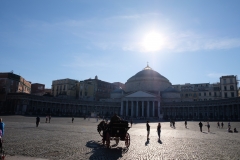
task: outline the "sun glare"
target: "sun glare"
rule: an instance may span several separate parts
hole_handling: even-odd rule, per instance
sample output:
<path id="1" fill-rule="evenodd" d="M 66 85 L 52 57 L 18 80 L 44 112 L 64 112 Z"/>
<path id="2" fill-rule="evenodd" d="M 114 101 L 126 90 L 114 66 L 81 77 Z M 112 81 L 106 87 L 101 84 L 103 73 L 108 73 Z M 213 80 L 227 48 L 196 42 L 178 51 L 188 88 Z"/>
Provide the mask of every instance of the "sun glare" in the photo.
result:
<path id="1" fill-rule="evenodd" d="M 156 51 L 160 50 L 164 42 L 164 38 L 160 33 L 153 31 L 151 32 L 150 32 L 147 34 L 145 36 L 142 43 L 145 51 L 153 52 Z"/>

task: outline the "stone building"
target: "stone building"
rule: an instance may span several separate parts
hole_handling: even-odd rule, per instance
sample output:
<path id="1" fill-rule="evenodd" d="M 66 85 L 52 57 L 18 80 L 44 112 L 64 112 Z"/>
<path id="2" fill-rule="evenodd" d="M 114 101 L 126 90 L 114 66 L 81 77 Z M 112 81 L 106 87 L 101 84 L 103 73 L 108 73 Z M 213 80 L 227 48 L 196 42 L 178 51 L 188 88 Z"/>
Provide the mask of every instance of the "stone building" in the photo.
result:
<path id="1" fill-rule="evenodd" d="M 181 100 L 182 102 L 189 101 L 200 101 L 217 100 L 227 98 L 231 98 L 238 97 L 238 87 L 237 76 L 231 75 L 229 76 L 224 76 L 220 77 L 220 82 L 214 83 L 213 84 L 207 83 L 192 84 L 188 83 L 181 85 L 173 85 L 173 89 L 174 88 L 180 92 L 181 96 Z"/>
<path id="2" fill-rule="evenodd" d="M 96 75 L 94 79 L 89 79 L 82 81 L 80 81 L 79 92 L 79 99 L 87 101 L 99 101 L 102 99 L 106 99 L 110 98 L 110 95 L 111 91 L 112 91 L 118 87 L 115 84 L 107 82 L 101 80 L 100 81 Z"/>
<path id="3" fill-rule="evenodd" d="M 54 97 L 71 98 L 76 98 L 77 96 L 77 89 L 78 81 L 76 80 L 71 79 L 67 78 L 65 79 L 53 80 L 52 83 L 52 94 Z"/>
<path id="4" fill-rule="evenodd" d="M 125 89 L 117 87 L 114 84 L 98 80 L 97 76 L 93 79 L 84 80 L 79 83 L 73 80 L 68 90 L 77 86 L 73 95 L 77 95 L 77 98 L 73 99 L 64 99 L 60 96 L 56 96 L 63 91 L 65 91 L 64 86 L 64 82 L 53 83 L 53 87 L 52 89 L 55 94 L 55 97 L 48 97 L 38 96 L 21 93 L 11 93 L 7 95 L 6 101 L 0 109 L 0 112 L 6 113 L 29 114 L 44 114 L 76 116 L 89 115 L 93 112 L 99 115 L 110 116 L 114 113 L 117 113 L 123 117 L 127 118 L 148 119 L 160 119 L 191 120 L 240 120 L 240 97 L 238 97 L 238 81 L 236 76 L 224 76 L 220 77 L 220 82 L 214 83 L 213 84 L 207 83 L 192 84 L 188 83 L 183 85 L 172 85 L 170 81 L 147 65 L 143 70 L 130 77 L 125 84 Z"/>
<path id="5" fill-rule="evenodd" d="M 31 86 L 31 94 L 36 95 L 37 95 L 41 96 L 45 94 L 45 85 L 44 84 L 36 83 L 32 83 Z"/>

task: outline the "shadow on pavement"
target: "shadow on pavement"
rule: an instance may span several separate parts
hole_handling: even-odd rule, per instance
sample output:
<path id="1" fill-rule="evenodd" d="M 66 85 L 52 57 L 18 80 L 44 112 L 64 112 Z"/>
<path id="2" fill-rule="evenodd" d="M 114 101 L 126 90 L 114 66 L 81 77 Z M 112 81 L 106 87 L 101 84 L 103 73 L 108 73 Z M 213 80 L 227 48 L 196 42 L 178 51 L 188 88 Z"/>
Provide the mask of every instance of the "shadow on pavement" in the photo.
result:
<path id="1" fill-rule="evenodd" d="M 93 149 L 91 150 L 93 151 L 87 153 L 85 154 L 90 154 L 92 155 L 88 158 L 91 160 L 100 159 L 107 159 L 116 160 L 122 157 L 123 156 L 122 154 L 126 153 L 128 150 L 128 148 L 116 147 L 117 148 L 106 148 L 99 140 L 98 142 L 91 140 L 93 141 L 88 141 L 86 145 L 86 147 Z M 113 147 L 115 145 L 111 146 Z"/>

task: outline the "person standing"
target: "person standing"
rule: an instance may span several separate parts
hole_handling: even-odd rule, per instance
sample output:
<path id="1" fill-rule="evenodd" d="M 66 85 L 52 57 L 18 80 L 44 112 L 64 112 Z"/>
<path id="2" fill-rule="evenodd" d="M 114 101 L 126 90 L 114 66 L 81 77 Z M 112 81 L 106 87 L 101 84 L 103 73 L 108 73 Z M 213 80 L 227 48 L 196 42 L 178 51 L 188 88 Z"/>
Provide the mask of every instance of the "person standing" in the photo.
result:
<path id="1" fill-rule="evenodd" d="M 51 120 L 51 115 L 49 115 L 49 124 Z"/>
<path id="2" fill-rule="evenodd" d="M 2 118 L 0 118 L 0 129 L 2 132 L 2 137 L 4 134 L 4 130 L 5 124 L 2 122 Z"/>
<path id="3" fill-rule="evenodd" d="M 159 139 L 160 140 L 161 127 L 161 124 L 159 123 L 158 122 L 157 131 Z"/>
<path id="4" fill-rule="evenodd" d="M 185 128 L 187 128 L 187 121 L 185 121 Z"/>
<path id="5" fill-rule="evenodd" d="M 131 120 L 131 126 L 132 128 L 132 124 L 133 122 L 131 118 Z"/>
<path id="6" fill-rule="evenodd" d="M 37 128 L 40 122 L 40 117 L 38 115 L 36 118 L 36 126 Z"/>
<path id="7" fill-rule="evenodd" d="M 201 121 L 200 121 L 199 125 L 201 133 L 202 131 L 202 127 L 203 125 Z"/>
<path id="8" fill-rule="evenodd" d="M 74 117 L 72 117 L 72 124 L 74 120 Z"/>
<path id="9" fill-rule="evenodd" d="M 149 140 L 150 128 L 149 122 L 148 120 L 146 125 L 147 131 L 147 140 Z"/>
<path id="10" fill-rule="evenodd" d="M 220 124 L 218 120 L 217 124 L 217 128 L 220 128 Z"/>
<path id="11" fill-rule="evenodd" d="M 224 125 L 224 124 L 222 121 L 221 126 L 222 129 Z"/>
<path id="12" fill-rule="evenodd" d="M 48 114 L 46 117 L 46 122 L 44 123 L 47 123 L 48 119 Z"/>
<path id="13" fill-rule="evenodd" d="M 210 125 L 208 121 L 207 124 L 208 132 L 210 132 Z"/>

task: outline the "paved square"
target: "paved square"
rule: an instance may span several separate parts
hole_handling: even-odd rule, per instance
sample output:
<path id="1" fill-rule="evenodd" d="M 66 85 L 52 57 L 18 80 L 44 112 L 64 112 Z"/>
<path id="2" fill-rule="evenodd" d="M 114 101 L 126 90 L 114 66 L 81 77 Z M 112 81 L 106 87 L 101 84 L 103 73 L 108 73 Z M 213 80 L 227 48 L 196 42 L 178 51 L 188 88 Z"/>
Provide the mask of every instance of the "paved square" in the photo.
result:
<path id="1" fill-rule="evenodd" d="M 211 127 L 209 132 L 207 132 L 206 122 L 204 122 L 203 133 L 199 132 L 198 122 L 188 122 L 188 129 L 185 128 L 184 121 L 176 122 L 176 129 L 174 129 L 169 126 L 169 122 L 162 122 L 161 142 L 158 139 L 156 130 L 157 126 L 157 122 L 150 122 L 151 130 L 149 143 L 146 139 L 146 124 L 142 121 L 144 123 L 134 123 L 132 128 L 128 131 L 131 137 L 131 145 L 127 151 L 124 147 L 124 142 L 120 141 L 118 146 L 108 149 L 100 144 L 101 138 L 97 131 L 97 126 L 98 122 L 93 118 L 89 120 L 81 118 L 75 118 L 74 123 L 71 122 L 71 118 L 66 118 L 52 117 L 51 123 L 45 123 L 45 117 L 41 117 L 41 122 L 38 128 L 35 125 L 35 117 L 13 116 L 2 116 L 5 125 L 4 148 L 7 155 L 6 159 L 15 160 L 15 159 L 30 160 L 39 159 L 68 160 L 90 159 L 94 160 L 101 159 L 147 159 L 151 160 L 166 159 L 240 159 L 240 133 L 227 133 L 227 122 L 224 122 L 224 129 L 217 129 L 217 122 L 210 122 Z M 240 122 L 231 122 L 232 128 L 240 129 Z M 115 142 L 111 140 L 111 145 L 115 145 Z"/>

